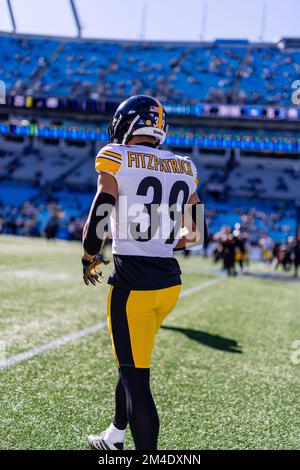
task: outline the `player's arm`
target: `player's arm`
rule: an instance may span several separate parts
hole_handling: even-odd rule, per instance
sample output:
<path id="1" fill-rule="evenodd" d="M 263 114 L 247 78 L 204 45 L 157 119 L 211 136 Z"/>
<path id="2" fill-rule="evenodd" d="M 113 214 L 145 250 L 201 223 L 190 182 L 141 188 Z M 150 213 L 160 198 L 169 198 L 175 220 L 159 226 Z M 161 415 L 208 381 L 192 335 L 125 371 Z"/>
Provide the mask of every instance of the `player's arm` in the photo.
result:
<path id="1" fill-rule="evenodd" d="M 192 246 L 205 244 L 207 242 L 208 236 L 207 224 L 206 223 L 203 211 L 203 207 L 196 192 L 194 192 L 190 197 L 188 201 L 187 209 L 184 214 L 183 221 L 183 225 L 187 231 L 183 237 L 179 240 L 175 248 L 175 251 L 181 250 Z"/>
<path id="2" fill-rule="evenodd" d="M 108 173 L 104 172 L 101 172 L 98 179 L 98 185 L 97 192 L 92 203 L 86 223 L 83 230 L 83 254 L 82 258 L 83 270 L 83 274 L 84 282 L 88 285 L 90 281 L 94 284 L 101 281 L 102 273 L 97 273 L 97 269 L 101 263 L 107 264 L 109 262 L 104 260 L 100 253 L 104 241 L 109 217 L 115 205 L 118 193 L 118 188 L 117 183 L 114 177 Z"/>

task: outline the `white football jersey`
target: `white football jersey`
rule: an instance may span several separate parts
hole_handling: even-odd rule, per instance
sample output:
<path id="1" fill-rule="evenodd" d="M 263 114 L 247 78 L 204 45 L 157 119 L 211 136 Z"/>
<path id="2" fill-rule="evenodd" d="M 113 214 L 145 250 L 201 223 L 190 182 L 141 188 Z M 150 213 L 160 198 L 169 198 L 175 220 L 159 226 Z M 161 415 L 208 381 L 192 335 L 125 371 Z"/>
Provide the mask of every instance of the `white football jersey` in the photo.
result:
<path id="1" fill-rule="evenodd" d="M 197 190 L 197 174 L 195 164 L 188 158 L 175 155 L 171 152 L 142 145 L 132 145 L 110 144 L 100 150 L 96 158 L 95 168 L 97 172 L 107 172 L 114 176 L 118 184 L 119 196 L 111 216 L 111 227 L 113 240 L 112 251 L 114 255 L 128 255 L 169 258 L 173 256 L 173 249 L 177 244 L 179 237 L 176 222 L 176 217 L 170 208 L 175 206 L 178 212 L 182 213 L 182 205 L 187 203 L 190 196 Z"/>

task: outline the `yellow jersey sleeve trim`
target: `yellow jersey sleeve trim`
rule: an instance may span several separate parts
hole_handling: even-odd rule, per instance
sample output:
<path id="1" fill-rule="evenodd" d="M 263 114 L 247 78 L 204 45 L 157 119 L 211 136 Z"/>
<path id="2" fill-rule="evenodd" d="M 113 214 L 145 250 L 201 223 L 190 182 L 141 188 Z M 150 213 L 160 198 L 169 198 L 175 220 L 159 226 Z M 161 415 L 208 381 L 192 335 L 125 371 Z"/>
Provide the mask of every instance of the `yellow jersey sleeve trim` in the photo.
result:
<path id="1" fill-rule="evenodd" d="M 122 157 L 121 155 L 111 151 L 107 150 L 101 150 L 99 154 L 101 155 L 103 154 L 109 156 L 111 156 L 121 161 L 122 161 Z"/>
<path id="2" fill-rule="evenodd" d="M 197 176 L 194 180 L 194 183 L 197 187 L 198 185 L 198 180 Z"/>
<path id="3" fill-rule="evenodd" d="M 109 173 L 116 174 L 120 168 L 121 164 L 121 163 L 115 161 L 105 157 L 101 156 L 96 158 L 95 168 L 97 172 L 105 171 Z"/>

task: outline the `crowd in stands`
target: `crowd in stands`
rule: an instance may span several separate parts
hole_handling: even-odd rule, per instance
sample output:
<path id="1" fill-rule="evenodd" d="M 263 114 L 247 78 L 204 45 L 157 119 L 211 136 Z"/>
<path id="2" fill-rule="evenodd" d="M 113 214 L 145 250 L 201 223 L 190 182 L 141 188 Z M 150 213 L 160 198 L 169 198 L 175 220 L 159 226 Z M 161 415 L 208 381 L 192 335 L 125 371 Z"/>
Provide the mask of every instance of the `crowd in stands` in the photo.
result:
<path id="1" fill-rule="evenodd" d="M 58 202 L 50 201 L 49 203 L 39 204 L 27 201 L 19 207 L 5 205 L 0 202 L 0 234 L 5 234 L 32 237 L 44 237 L 49 240 L 59 238 L 70 240 L 80 240 L 85 220 L 86 217 L 74 216 L 70 216 Z"/>
<path id="2" fill-rule="evenodd" d="M 273 45 L 268 45 L 212 43 L 187 44 L 138 42 L 112 42 L 64 39 L 42 39 L 24 36 L 0 35 L 0 80 L 4 80 L 9 94 L 26 94 L 38 96 L 84 97 L 94 99 L 104 99 L 119 100 L 134 94 L 154 92 L 158 98 L 168 103 L 197 104 L 202 102 L 217 103 L 278 104 L 291 104 L 291 83 L 300 75 L 300 50 L 283 49 Z"/>
<path id="3" fill-rule="evenodd" d="M 4 140 L 0 138 L 1 145 L 0 152 L 0 181 L 30 182 L 33 188 L 42 189 L 48 192 L 48 188 L 56 182 L 56 190 L 60 187 L 70 191 L 81 191 L 85 193 L 93 191 L 96 183 L 96 174 L 94 170 L 94 158 L 98 148 L 104 145 L 100 143 L 95 146 L 88 144 L 83 147 L 68 146 L 63 141 L 56 145 L 50 145 L 35 141 L 19 143 Z M 225 157 L 214 157 L 212 150 L 212 155 L 202 155 L 200 150 L 193 158 L 198 169 L 199 189 L 213 195 L 219 193 L 228 197 L 264 198 L 275 199 L 279 197 L 284 200 L 297 200 L 300 196 L 300 162 L 296 160 L 252 158 L 243 158 L 238 161 Z M 178 150 L 174 148 L 174 153 Z"/>
<path id="4" fill-rule="evenodd" d="M 36 141 L 20 143 L 2 141 L 0 153 L 0 199 L 2 203 L 0 210 L 1 227 L 0 232 L 32 236 L 40 236 L 50 234 L 67 239 L 79 239 L 83 223 L 82 217 L 86 215 L 92 199 L 97 177 L 94 167 L 95 150 L 89 146 L 83 148 L 69 147 L 64 143 L 54 146 Z M 276 161 L 257 163 L 257 159 L 243 159 L 236 161 L 231 158 L 200 155 L 194 158 L 198 171 L 200 198 L 206 202 L 206 213 L 211 234 L 218 232 L 223 225 L 232 227 L 235 223 L 239 223 L 247 233 L 250 242 L 256 244 L 263 234 L 268 232 L 273 240 L 280 242 L 295 233 L 296 216 L 293 202 L 299 198 L 299 163 L 292 161 Z M 265 199 L 280 201 L 272 206 L 266 204 Z M 49 201 L 56 202 L 49 205 Z M 261 187 L 263 192 L 258 192 Z"/>
<path id="5" fill-rule="evenodd" d="M 244 59 L 244 65 L 239 72 L 240 81 L 238 95 L 238 99 L 239 103 L 256 104 L 266 101 L 269 104 L 290 104 L 291 100 L 291 84 L 300 74 L 300 50 L 286 50 L 267 46 L 265 47 L 252 48 Z"/>
<path id="6" fill-rule="evenodd" d="M 33 237 L 60 238 L 71 240 L 80 240 L 88 209 L 83 210 L 79 206 L 75 211 L 57 199 L 51 197 L 48 202 L 40 199 L 35 202 L 26 201 L 19 207 L 6 204 L 0 202 L 0 233 Z M 219 214 L 217 201 L 208 201 L 205 206 L 205 210 L 208 227 L 211 234 L 220 234 L 224 227 L 232 227 L 238 224 L 240 230 L 250 244 L 257 245 L 267 234 L 272 243 L 280 243 L 296 232 L 295 213 L 291 214 L 285 211 L 273 211 L 266 207 L 257 209 L 253 208 L 245 209 L 242 203 L 238 206 L 238 201 L 226 202 L 226 209 Z"/>
<path id="7" fill-rule="evenodd" d="M 300 196 L 300 161 L 275 161 L 274 159 L 264 160 L 261 158 L 243 158 L 238 161 L 224 158 L 212 159 L 205 157 L 201 157 L 194 160 L 197 166 L 199 178 L 202 187 L 210 194 L 215 195 L 220 194 L 229 197 L 241 197 L 261 199 L 266 198 L 270 199 L 297 200 Z"/>
<path id="8" fill-rule="evenodd" d="M 224 270 L 229 276 L 237 275 L 238 271 L 243 272 L 249 263 L 252 248 L 256 247 L 259 253 L 259 259 L 269 263 L 275 271 L 282 265 L 283 271 L 289 271 L 294 265 L 294 275 L 297 276 L 300 264 L 300 239 L 291 235 L 291 227 L 280 226 L 280 213 L 271 214 L 260 210 L 251 209 L 247 211 L 237 207 L 234 216 L 237 221 L 233 226 L 224 225 L 214 232 L 212 220 L 218 217 L 216 209 L 207 209 L 206 214 L 209 231 L 208 243 L 204 248 L 204 254 L 207 255 L 209 245 L 215 262 L 222 261 Z M 27 201 L 18 208 L 0 203 L 0 234 L 18 235 L 28 237 L 42 237 L 48 240 L 54 240 L 58 238 L 69 240 L 80 241 L 87 213 L 81 214 L 76 216 L 68 214 L 68 211 L 55 201 L 50 201 L 46 203 L 34 203 Z M 270 236 L 275 229 L 281 231 L 282 237 L 280 241 L 275 239 Z"/>
<path id="9" fill-rule="evenodd" d="M 243 207 L 243 201 L 234 200 L 221 205 L 221 215 L 219 212 L 220 204 L 216 202 L 208 202 L 205 209 L 208 225 L 212 232 L 218 232 L 219 226 L 234 226 L 235 223 L 238 223 L 242 231 L 247 234 L 247 238 L 250 243 L 257 244 L 261 237 L 266 233 L 271 235 L 272 239 L 280 242 L 295 232 L 296 227 L 295 218 L 295 212 L 291 213 L 284 210 L 273 210 L 267 207 L 261 208 L 250 207 L 248 208 Z"/>
<path id="10" fill-rule="evenodd" d="M 48 39 L 2 34 L 0 38 L 0 80 L 4 80 L 9 94 L 28 94 L 36 96 L 67 96 L 117 100 L 139 93 L 152 93 L 165 102 L 178 102 L 182 104 L 207 102 L 214 103 L 249 103 L 290 104 L 290 83 L 300 75 L 300 50 L 280 48 L 275 45 L 257 45 L 246 43 L 202 43 L 196 44 L 92 41 L 68 39 Z M 93 167 L 94 150 L 89 145 L 84 148 L 68 147 L 63 141 L 56 146 L 40 144 L 33 140 L 19 145 L 14 142 L 6 142 L 0 148 L 0 182 L 12 182 L 21 187 L 5 188 L 5 197 L 0 205 L 0 232 L 28 236 L 43 236 L 50 238 L 80 239 L 83 225 L 96 177 Z M 240 224 L 241 232 L 247 234 L 247 242 L 256 244 L 263 240 L 265 232 L 271 240 L 280 243 L 295 232 L 295 214 L 290 214 L 286 208 L 274 210 L 262 204 L 251 206 L 233 201 L 235 197 L 262 198 L 281 198 L 285 200 L 296 200 L 299 196 L 300 166 L 270 167 L 260 161 L 255 164 L 222 159 L 217 163 L 196 157 L 201 190 L 207 195 L 206 212 L 211 233 L 219 233 L 221 226 L 233 227 L 235 223 Z M 208 198 L 221 194 L 229 199 L 221 203 Z M 22 184 L 31 186 L 22 195 Z M 15 199 L 15 205 L 10 203 L 12 193 Z M 62 187 L 66 194 L 58 194 Z"/>

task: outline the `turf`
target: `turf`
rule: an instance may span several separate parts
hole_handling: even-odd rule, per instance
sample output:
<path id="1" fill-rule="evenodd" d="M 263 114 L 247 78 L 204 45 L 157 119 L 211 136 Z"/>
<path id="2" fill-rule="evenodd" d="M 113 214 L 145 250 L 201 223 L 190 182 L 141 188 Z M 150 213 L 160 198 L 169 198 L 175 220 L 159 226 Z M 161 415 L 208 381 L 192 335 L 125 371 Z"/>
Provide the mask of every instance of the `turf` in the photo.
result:
<path id="1" fill-rule="evenodd" d="M 189 258 L 180 258 L 183 274 L 183 291 L 213 279 L 220 279 L 219 283 L 183 297 L 158 334 L 153 359 L 152 382 L 161 422 L 159 449 L 300 449 L 299 427 L 300 423 L 299 402 L 300 364 L 293 364 L 291 358 L 293 341 L 300 340 L 299 283 L 293 281 L 262 279 L 246 276 L 228 279 L 220 276 L 219 269 L 208 260 L 196 256 Z M 0 449 L 87 449 L 86 434 L 103 430 L 111 421 L 114 402 L 113 389 L 117 373 L 107 330 L 103 330 L 0 371 Z M 76 243 L 58 242 L 48 243 L 42 240 L 0 237 L 0 340 L 6 349 L 6 358 L 77 331 L 105 319 L 107 286 L 86 287 L 81 280 L 80 245 Z M 129 431 L 126 438 L 126 449 L 134 448 Z M 254 265 L 253 270 L 260 272 L 268 270 L 264 265 Z"/>

